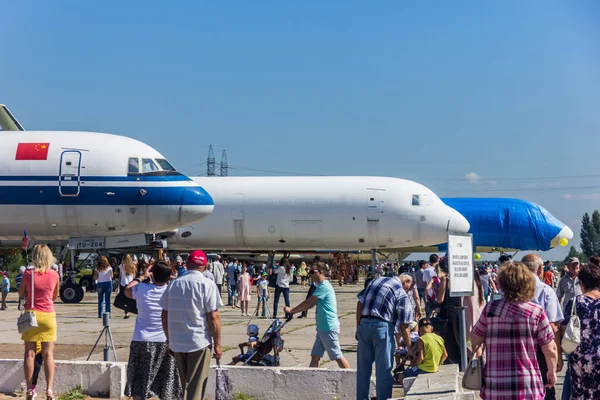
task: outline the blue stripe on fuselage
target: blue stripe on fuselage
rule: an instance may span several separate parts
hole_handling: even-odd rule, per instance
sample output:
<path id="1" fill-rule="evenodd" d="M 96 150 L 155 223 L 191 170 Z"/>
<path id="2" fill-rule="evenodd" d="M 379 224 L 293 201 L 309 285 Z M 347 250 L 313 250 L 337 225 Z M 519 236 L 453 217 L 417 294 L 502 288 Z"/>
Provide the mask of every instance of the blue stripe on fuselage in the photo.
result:
<path id="1" fill-rule="evenodd" d="M 86 187 L 82 185 L 78 196 L 70 197 L 60 195 L 58 186 L 0 186 L 0 205 L 121 205 L 134 206 L 181 205 L 183 198 L 186 206 L 214 205 L 213 198 L 200 186 L 179 186 L 145 187 L 147 194 L 141 195 L 139 186 L 112 186 L 108 184 L 104 186 L 92 186 Z M 76 187 L 62 187 L 63 193 L 76 193 Z M 110 195 L 106 193 L 115 193 Z"/>
<path id="2" fill-rule="evenodd" d="M 180 181 L 190 182 L 193 180 L 184 175 L 155 176 L 151 175 L 141 175 L 137 176 L 133 175 L 134 176 L 81 176 L 79 181 L 86 182 L 84 181 L 121 182 L 176 182 Z M 0 176 L 0 181 L 53 181 L 55 182 L 59 181 L 59 176 L 54 175 L 52 176 Z"/>

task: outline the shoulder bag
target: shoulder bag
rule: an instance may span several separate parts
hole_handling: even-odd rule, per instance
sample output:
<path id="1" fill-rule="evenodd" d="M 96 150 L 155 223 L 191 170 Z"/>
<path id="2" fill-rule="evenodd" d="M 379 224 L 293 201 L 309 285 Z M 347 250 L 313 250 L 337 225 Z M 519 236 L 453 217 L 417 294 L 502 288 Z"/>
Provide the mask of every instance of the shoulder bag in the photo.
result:
<path id="1" fill-rule="evenodd" d="M 38 327 L 37 321 L 34 311 L 33 313 L 34 303 L 34 282 L 35 268 L 31 268 L 31 292 L 28 297 L 31 297 L 31 311 L 24 311 L 19 317 L 17 323 L 19 333 L 23 334 L 29 331 L 34 328 Z"/>
<path id="2" fill-rule="evenodd" d="M 115 297 L 113 305 L 117 308 L 126 312 L 129 312 L 134 314 L 138 314 L 137 304 L 136 300 L 129 298 L 125 295 L 125 289 L 120 289 L 119 292 Z"/>
<path id="3" fill-rule="evenodd" d="M 479 357 L 475 357 L 475 354 L 477 354 L 478 348 L 473 350 L 473 356 L 469 362 L 463 376 L 462 383 L 462 387 L 465 389 L 474 390 L 474 391 L 483 389 L 484 384 L 484 373 L 483 371 L 484 367 L 483 356 Z"/>
<path id="4" fill-rule="evenodd" d="M 580 345 L 581 340 L 580 333 L 580 320 L 576 313 L 576 307 L 577 297 L 574 297 L 572 306 L 571 315 L 569 322 L 567 326 L 563 337 L 561 341 L 561 347 L 564 354 L 570 354 L 574 352 L 576 348 Z"/>

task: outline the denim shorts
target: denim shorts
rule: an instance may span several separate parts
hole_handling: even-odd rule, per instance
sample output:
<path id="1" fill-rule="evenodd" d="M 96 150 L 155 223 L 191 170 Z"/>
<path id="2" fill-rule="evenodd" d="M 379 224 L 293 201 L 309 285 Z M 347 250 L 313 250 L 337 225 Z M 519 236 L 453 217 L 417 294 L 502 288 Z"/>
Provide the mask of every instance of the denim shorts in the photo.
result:
<path id="1" fill-rule="evenodd" d="M 331 361 L 342 359 L 343 356 L 339 342 L 338 335 L 339 337 L 339 330 L 332 330 L 330 331 L 317 331 L 315 341 L 311 353 L 312 356 L 324 357 L 323 356 L 326 350 L 328 354 Z"/>

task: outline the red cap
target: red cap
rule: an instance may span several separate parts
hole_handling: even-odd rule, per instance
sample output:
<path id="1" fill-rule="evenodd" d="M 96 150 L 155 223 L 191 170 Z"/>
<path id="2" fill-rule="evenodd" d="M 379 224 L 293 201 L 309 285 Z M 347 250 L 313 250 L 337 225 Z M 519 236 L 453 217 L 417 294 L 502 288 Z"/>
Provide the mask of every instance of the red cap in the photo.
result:
<path id="1" fill-rule="evenodd" d="M 189 253 L 186 262 L 189 264 L 187 265 L 192 264 L 196 266 L 202 266 L 207 265 L 207 259 L 206 255 L 203 251 L 199 250 L 194 250 Z"/>

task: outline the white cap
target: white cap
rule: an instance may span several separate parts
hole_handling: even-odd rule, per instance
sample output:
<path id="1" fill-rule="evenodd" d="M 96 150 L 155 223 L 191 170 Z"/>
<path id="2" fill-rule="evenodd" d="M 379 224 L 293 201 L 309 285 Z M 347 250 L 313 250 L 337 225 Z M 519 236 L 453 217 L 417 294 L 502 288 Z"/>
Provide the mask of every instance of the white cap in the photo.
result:
<path id="1" fill-rule="evenodd" d="M 178 255 L 176 258 L 176 262 L 183 262 L 183 261 L 182 257 Z"/>

